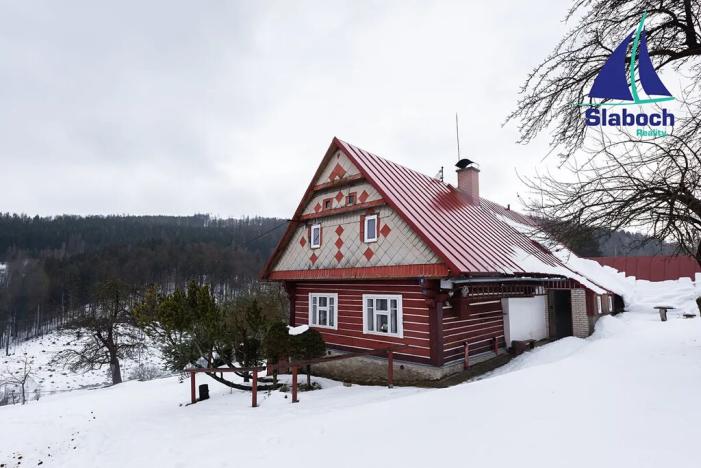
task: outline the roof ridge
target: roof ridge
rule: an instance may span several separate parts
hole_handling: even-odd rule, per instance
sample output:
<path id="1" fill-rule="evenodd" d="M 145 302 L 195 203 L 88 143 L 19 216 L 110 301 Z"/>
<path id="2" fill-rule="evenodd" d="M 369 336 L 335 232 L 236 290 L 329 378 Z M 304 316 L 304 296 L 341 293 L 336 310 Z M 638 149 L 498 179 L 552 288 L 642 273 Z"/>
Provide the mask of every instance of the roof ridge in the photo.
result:
<path id="1" fill-rule="evenodd" d="M 368 154 L 373 157 L 395 166 L 399 167 L 412 172 L 421 176 L 441 183 L 445 185 L 451 185 L 436 178 L 402 164 L 396 162 L 387 158 L 378 155 L 370 151 L 364 149 L 358 146 L 336 137 L 337 140 L 348 146 L 360 151 Z"/>

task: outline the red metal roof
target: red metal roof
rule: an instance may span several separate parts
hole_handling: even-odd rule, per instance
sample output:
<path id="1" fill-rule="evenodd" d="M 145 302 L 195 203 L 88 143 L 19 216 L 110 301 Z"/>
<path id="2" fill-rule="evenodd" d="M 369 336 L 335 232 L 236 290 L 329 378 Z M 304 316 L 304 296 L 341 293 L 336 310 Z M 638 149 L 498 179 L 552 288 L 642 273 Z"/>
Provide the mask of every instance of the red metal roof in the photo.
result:
<path id="1" fill-rule="evenodd" d="M 335 139 L 342 149 L 368 180 L 372 183 L 387 201 L 445 261 L 454 273 L 473 274 L 518 274 L 527 272 L 515 258 L 516 248 L 521 249 L 546 264 L 552 266 L 564 266 L 558 258 L 517 231 L 497 215 L 507 217 L 521 224 L 531 225 L 527 218 L 485 199 L 478 205 L 471 204 L 455 187 L 380 157 L 343 141 Z"/>
<path id="2" fill-rule="evenodd" d="M 701 272 L 701 267 L 693 257 L 689 256 L 649 256 L 619 257 L 592 257 L 591 259 L 596 261 L 603 265 L 611 267 L 619 271 L 624 272 L 626 276 L 634 276 L 638 279 L 653 281 L 675 280 L 683 277 L 687 277 L 693 280 L 696 274 Z"/>

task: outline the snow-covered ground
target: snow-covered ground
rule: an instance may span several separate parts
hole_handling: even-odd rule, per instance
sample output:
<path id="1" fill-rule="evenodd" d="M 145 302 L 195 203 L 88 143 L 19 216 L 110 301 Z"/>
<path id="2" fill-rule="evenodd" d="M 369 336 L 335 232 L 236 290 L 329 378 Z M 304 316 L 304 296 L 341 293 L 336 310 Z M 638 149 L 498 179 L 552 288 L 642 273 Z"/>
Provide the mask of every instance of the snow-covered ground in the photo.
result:
<path id="1" fill-rule="evenodd" d="M 566 338 L 520 356 L 507 365 L 479 379 L 447 389 L 388 388 L 356 386 L 348 387 L 320 378 L 323 390 L 301 393 L 299 404 L 291 404 L 287 394 L 278 391 L 260 395 L 258 408 L 250 408 L 250 394 L 221 387 L 205 377 L 198 377 L 198 383 L 209 382 L 212 398 L 189 406 L 189 384 L 173 377 L 145 382 L 132 381 L 112 387 L 57 393 L 27 405 L 0 407 L 0 464 L 28 466 L 99 467 L 283 466 L 287 467 L 430 466 L 609 467 L 699 467 L 696 424 L 701 418 L 701 318 L 684 319 L 681 312 L 694 310 L 693 300 L 701 294 L 701 282 L 650 283 L 619 278 L 627 298 L 633 300 L 628 313 L 599 320 L 595 334 L 588 339 Z M 652 306 L 664 303 L 679 308 L 667 322 L 661 322 Z M 600 280 L 611 272 L 599 270 Z"/>
<path id="2" fill-rule="evenodd" d="M 697 398 L 701 380 L 701 320 L 674 318 L 662 323 L 643 313 L 628 313 L 619 318 L 603 317 L 594 336 L 585 340 L 570 338 L 529 352 L 487 378 L 441 390 L 421 390 L 413 388 L 347 387 L 322 379 L 323 390 L 300 394 L 301 403 L 293 404 L 280 391 L 261 395 L 259 408 L 250 408 L 250 394 L 212 385 L 212 399 L 188 407 L 189 385 L 175 377 L 145 382 L 134 381 L 98 390 L 79 390 L 56 395 L 28 405 L 0 407 L 0 461 L 11 464 L 21 455 L 24 466 L 63 466 L 67 467 L 244 466 L 403 466 L 410 467 L 447 465 L 545 467 L 622 467 L 699 466 L 695 425 L 701 417 L 701 399 Z"/>

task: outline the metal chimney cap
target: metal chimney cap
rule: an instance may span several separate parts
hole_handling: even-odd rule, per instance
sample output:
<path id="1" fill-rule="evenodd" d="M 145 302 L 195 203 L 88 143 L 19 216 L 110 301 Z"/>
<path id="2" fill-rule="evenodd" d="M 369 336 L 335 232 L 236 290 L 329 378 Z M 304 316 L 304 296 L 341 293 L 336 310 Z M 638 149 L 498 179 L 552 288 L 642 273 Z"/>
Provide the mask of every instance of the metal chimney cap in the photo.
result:
<path id="1" fill-rule="evenodd" d="M 475 162 L 469 159 L 465 158 L 458 160 L 458 162 L 454 165 L 460 169 L 464 169 L 469 166 L 472 165 L 476 164 Z"/>

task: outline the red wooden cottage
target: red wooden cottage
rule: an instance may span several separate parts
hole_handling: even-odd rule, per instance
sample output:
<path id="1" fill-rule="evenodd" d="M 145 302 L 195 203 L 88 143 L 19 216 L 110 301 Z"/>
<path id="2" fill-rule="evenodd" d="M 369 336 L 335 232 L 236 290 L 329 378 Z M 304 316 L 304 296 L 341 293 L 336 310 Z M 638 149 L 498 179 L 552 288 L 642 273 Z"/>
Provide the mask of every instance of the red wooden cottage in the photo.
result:
<path id="1" fill-rule="evenodd" d="M 501 351 L 515 340 L 555 338 L 569 335 L 588 336 L 598 315 L 613 311 L 613 294 L 569 268 L 561 259 L 523 232 L 532 225 L 529 219 L 479 196 L 479 170 L 471 163 L 457 170 L 457 187 L 417 172 L 334 138 L 281 240 L 262 272 L 263 279 L 283 282 L 290 299 L 290 325 L 308 324 L 321 332 L 330 348 L 340 351 L 376 349 L 395 344 L 411 345 L 396 355 L 407 378 L 439 378 L 462 368 L 465 341 L 474 359 L 494 357 L 494 339 Z"/>

